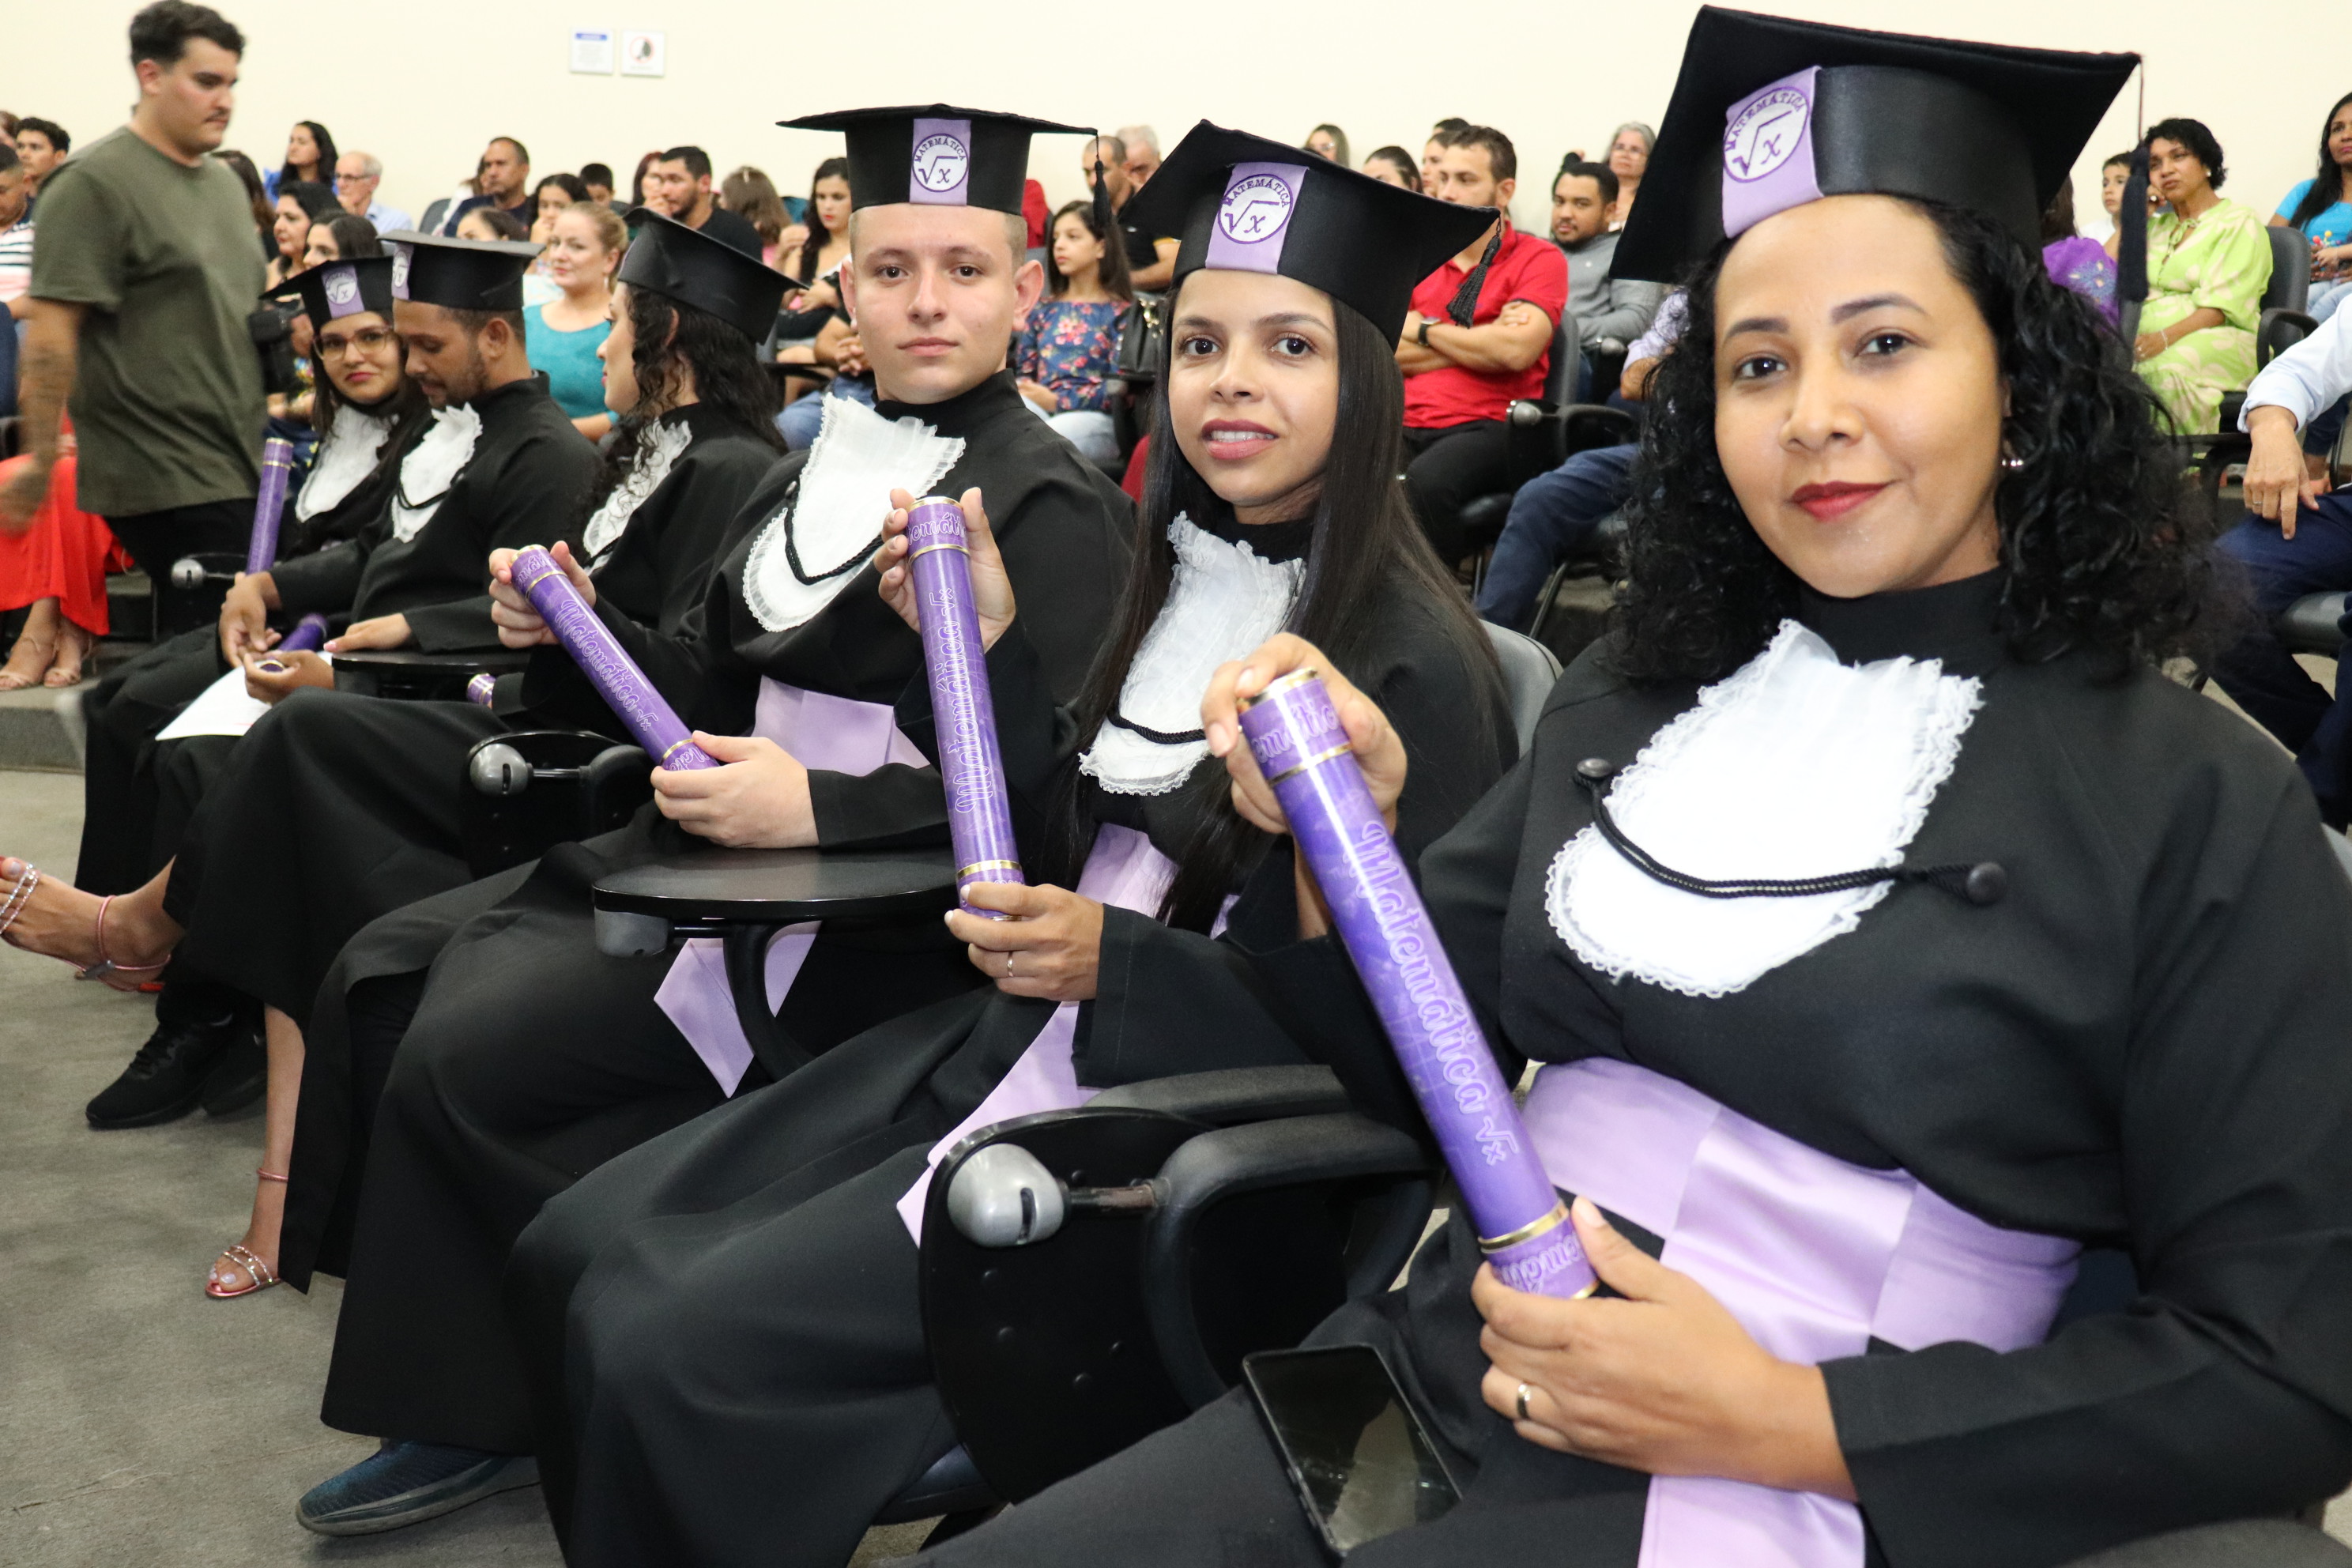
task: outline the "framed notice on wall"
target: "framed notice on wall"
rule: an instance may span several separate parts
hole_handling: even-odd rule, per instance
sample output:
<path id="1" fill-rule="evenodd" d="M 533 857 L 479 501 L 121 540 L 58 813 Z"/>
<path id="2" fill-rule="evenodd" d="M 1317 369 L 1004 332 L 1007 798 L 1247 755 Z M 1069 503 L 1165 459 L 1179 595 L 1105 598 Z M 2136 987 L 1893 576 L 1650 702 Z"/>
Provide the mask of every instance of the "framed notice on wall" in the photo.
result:
<path id="1" fill-rule="evenodd" d="M 625 30 L 621 35 L 621 74 L 648 77 L 663 77 L 666 73 L 666 34 L 660 31 Z"/>
<path id="2" fill-rule="evenodd" d="M 570 69 L 576 74 L 612 74 L 614 62 L 614 37 L 612 29 L 601 27 L 577 27 L 570 34 Z"/>

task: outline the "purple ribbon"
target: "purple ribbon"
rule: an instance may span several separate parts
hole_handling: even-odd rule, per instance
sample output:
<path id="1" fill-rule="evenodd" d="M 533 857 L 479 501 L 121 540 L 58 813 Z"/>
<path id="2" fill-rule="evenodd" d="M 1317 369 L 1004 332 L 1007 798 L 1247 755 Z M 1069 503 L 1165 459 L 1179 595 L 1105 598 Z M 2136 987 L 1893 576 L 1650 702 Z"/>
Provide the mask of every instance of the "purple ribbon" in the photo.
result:
<path id="1" fill-rule="evenodd" d="M 250 534 L 245 571 L 248 576 L 268 570 L 276 562 L 280 521 L 289 480 L 292 459 L 291 443 L 283 437 L 271 437 L 265 443 L 258 489 Z"/>
<path id="2" fill-rule="evenodd" d="M 1727 112 L 1722 151 L 1722 216 L 1725 234 L 1732 238 L 1773 215 L 1822 198 L 1811 132 L 1819 68 L 1809 68 L 1782 78 L 1735 105 Z"/>
<path id="3" fill-rule="evenodd" d="M 511 581 L 524 593 L 561 644 L 642 747 L 664 769 L 678 772 L 720 765 L 690 740 L 691 732 L 583 598 L 546 549 L 533 544 L 518 552 L 511 565 Z"/>
<path id="4" fill-rule="evenodd" d="M 908 563 L 917 597 L 959 889 L 974 882 L 1025 883 L 1012 823 L 984 653 L 972 596 L 965 518 L 958 501 L 928 496 L 909 510 L 907 531 Z M 1003 918 L 991 910 L 971 910 L 990 918 Z"/>
<path id="5" fill-rule="evenodd" d="M 1276 679 L 1241 716 L 1241 727 L 1286 815 L 1296 844 L 1316 878 L 1339 933 L 1458 1185 L 1488 1259 L 1505 1283 L 1521 1290 L 1567 1298 L 1589 1293 L 1596 1280 L 1407 868 L 1366 785 L 1328 690 L 1314 670 L 1302 670 Z"/>
<path id="6" fill-rule="evenodd" d="M 919 205 L 968 205 L 972 137 L 970 120 L 916 118 L 912 122 L 908 202 Z"/>
<path id="7" fill-rule="evenodd" d="M 1234 164 L 1211 231 L 1202 265 L 1211 268 L 1277 274 L 1289 226 L 1306 175 L 1305 165 L 1255 162 Z"/>

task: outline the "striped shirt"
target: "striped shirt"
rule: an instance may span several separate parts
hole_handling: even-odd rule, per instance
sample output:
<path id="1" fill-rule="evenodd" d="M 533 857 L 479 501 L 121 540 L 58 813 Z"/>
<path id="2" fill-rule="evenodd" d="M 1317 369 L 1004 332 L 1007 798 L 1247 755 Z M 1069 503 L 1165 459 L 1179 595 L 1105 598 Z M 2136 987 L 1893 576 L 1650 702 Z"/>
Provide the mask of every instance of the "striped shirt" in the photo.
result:
<path id="1" fill-rule="evenodd" d="M 15 299 L 26 293 L 30 282 L 35 228 L 31 215 L 26 216 L 0 234 L 0 301 Z"/>

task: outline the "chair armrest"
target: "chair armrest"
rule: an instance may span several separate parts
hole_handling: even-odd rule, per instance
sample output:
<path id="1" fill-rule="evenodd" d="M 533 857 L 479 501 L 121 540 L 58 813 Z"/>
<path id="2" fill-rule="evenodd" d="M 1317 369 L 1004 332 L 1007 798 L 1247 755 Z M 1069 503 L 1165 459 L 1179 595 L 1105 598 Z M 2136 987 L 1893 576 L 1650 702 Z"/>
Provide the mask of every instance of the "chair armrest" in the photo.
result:
<path id="1" fill-rule="evenodd" d="M 1223 1126 L 1285 1118 L 1343 1112 L 1351 1107 L 1332 1070 L 1321 1065 L 1224 1069 L 1158 1079 L 1106 1089 L 1088 1103 L 1097 1107 L 1151 1110 Z"/>
<path id="2" fill-rule="evenodd" d="M 1428 1153 L 1408 1134 L 1355 1112 L 1299 1117 L 1219 1129 L 1187 1140 L 1163 1164 L 1154 1183 L 1160 1202 L 1147 1216 L 1140 1269 L 1144 1303 L 1167 1373 L 1177 1389 L 1195 1408 L 1223 1395 L 1227 1385 L 1212 1361 L 1195 1316 L 1190 1278 L 1195 1237 L 1203 1215 L 1223 1200 L 1272 1188 L 1336 1183 L 1368 1177 L 1423 1177 L 1431 1167 Z M 1348 1283 L 1349 1296 L 1384 1287 L 1395 1270 L 1385 1256 L 1358 1262 Z M 1420 1182 L 1419 1214 L 1427 1213 L 1427 1185 Z"/>
<path id="3" fill-rule="evenodd" d="M 2273 308 L 2263 310 L 2258 320 L 2257 337 L 2257 365 L 2265 365 L 2277 355 L 2316 332 L 2318 322 L 2306 312 Z"/>

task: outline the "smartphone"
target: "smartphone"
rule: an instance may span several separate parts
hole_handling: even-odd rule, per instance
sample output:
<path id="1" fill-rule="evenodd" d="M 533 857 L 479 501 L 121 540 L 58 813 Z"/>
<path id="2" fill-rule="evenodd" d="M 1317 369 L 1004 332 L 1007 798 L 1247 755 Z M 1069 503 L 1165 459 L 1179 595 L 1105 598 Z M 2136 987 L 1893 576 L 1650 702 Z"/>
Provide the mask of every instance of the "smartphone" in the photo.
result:
<path id="1" fill-rule="evenodd" d="M 1376 1348 L 1361 1344 L 1254 1353 L 1243 1359 L 1243 1375 L 1304 1508 L 1328 1549 L 1338 1557 L 1371 1540 L 1443 1517 L 1459 1500 L 1459 1489 L 1430 1436 Z"/>

